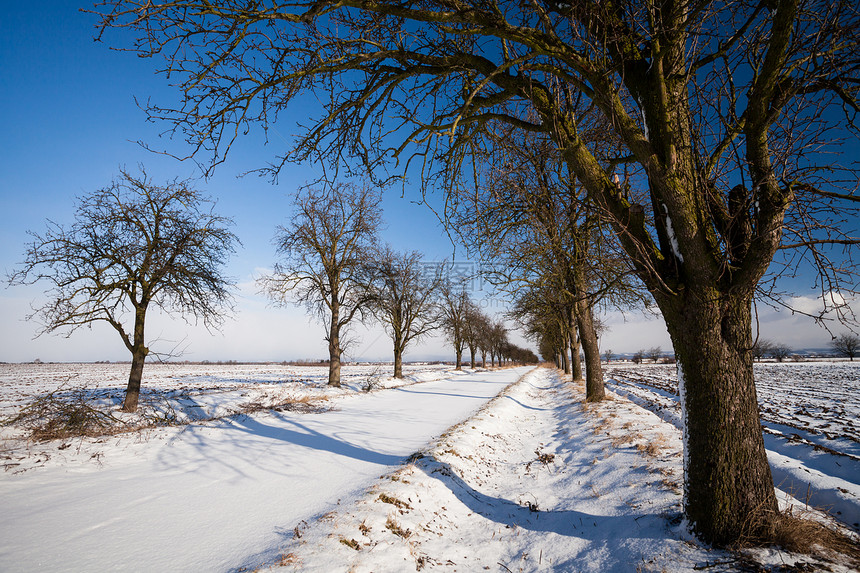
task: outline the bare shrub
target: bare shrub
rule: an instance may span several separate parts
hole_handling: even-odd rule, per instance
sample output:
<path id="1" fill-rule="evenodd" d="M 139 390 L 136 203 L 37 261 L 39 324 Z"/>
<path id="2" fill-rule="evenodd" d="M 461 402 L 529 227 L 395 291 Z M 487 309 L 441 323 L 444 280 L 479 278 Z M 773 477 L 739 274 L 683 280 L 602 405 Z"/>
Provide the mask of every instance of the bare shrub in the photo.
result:
<path id="1" fill-rule="evenodd" d="M 382 377 L 381 366 L 377 365 L 369 375 L 363 380 L 361 382 L 359 386 L 363 392 L 368 393 L 381 387 L 381 381 Z"/>
<path id="2" fill-rule="evenodd" d="M 125 426 L 123 422 L 109 413 L 101 410 L 84 388 L 72 388 L 64 384 L 55 390 L 36 399 L 24 407 L 15 415 L 0 422 L 4 426 L 18 426 L 29 433 L 32 440 L 45 441 L 75 437 L 102 435 L 112 430 L 117 424 Z"/>
<path id="3" fill-rule="evenodd" d="M 279 412 L 288 411 L 303 413 L 318 413 L 328 411 L 332 408 L 319 404 L 327 399 L 325 398 L 315 399 L 310 396 L 303 396 L 299 397 L 290 397 L 282 400 L 269 403 L 255 402 L 244 403 L 239 406 L 239 413 L 246 414 L 250 414 L 266 410 L 271 410 Z"/>

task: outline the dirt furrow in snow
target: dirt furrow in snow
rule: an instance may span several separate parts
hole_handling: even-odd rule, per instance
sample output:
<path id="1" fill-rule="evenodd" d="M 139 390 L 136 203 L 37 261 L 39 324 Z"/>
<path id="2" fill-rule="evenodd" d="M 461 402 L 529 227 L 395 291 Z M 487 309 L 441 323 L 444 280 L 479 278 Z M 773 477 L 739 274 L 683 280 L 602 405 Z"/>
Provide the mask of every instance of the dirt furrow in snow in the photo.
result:
<path id="1" fill-rule="evenodd" d="M 547 571 L 594 572 L 738 570 L 749 557 L 702 547 L 688 534 L 681 519 L 681 439 L 677 429 L 632 402 L 615 396 L 600 404 L 583 405 L 584 387 L 563 383 L 555 371 L 541 369 L 529 373 L 471 419 L 449 430 L 432 446 L 393 473 L 383 477 L 355 503 L 332 512 L 313 523 L 299 523 L 272 568 L 305 571 L 393 572 L 410 571 Z M 773 551 L 757 553 L 759 561 L 782 564 L 805 559 Z M 849 571 L 844 565 L 828 564 L 831 571 Z"/>

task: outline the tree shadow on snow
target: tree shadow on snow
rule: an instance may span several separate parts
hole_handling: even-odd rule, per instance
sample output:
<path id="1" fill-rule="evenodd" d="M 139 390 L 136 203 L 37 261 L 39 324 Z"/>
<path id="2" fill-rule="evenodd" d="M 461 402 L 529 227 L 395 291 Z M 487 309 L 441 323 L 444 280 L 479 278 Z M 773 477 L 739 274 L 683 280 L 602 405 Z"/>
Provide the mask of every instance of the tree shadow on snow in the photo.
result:
<path id="1" fill-rule="evenodd" d="M 524 489 L 521 504 L 511 500 L 487 495 L 475 489 L 458 476 L 451 466 L 431 456 L 420 459 L 416 463 L 429 475 L 437 478 L 471 511 L 501 525 L 537 532 L 545 532 L 592 541 L 608 542 L 612 540 L 626 541 L 630 539 L 649 539 L 668 535 L 669 520 L 677 516 L 641 512 L 635 514 L 604 516 L 573 510 L 556 510 L 541 508 L 538 501 Z"/>
<path id="2" fill-rule="evenodd" d="M 274 440 L 286 442 L 298 446 L 320 451 L 324 451 L 366 462 L 388 466 L 398 465 L 403 462 L 406 457 L 382 453 L 357 446 L 343 440 L 324 434 L 312 429 L 296 420 L 280 414 L 274 414 L 280 423 L 292 425 L 295 430 L 287 427 L 264 424 L 258 417 L 244 416 L 240 419 L 235 420 L 231 428 L 258 436 Z"/>
<path id="3" fill-rule="evenodd" d="M 220 420 L 216 426 L 192 424 L 184 427 L 170 442 L 179 441 L 195 450 L 196 456 L 189 457 L 186 449 L 165 448 L 160 451 L 159 460 L 167 468 L 183 467 L 189 470 L 229 471 L 234 479 L 248 476 L 252 468 L 261 469 L 267 472 L 290 475 L 315 452 L 326 452 L 360 461 L 389 467 L 401 464 L 408 456 L 388 454 L 357 445 L 333 435 L 327 435 L 301 422 L 296 415 L 285 412 L 272 412 L 265 416 L 236 415 Z"/>

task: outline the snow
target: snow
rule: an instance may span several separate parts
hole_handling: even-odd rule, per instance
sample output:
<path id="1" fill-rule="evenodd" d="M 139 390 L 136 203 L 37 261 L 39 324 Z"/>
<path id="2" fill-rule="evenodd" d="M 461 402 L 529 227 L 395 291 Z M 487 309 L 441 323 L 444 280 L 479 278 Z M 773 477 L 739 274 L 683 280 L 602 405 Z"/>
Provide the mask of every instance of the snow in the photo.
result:
<path id="1" fill-rule="evenodd" d="M 668 208 L 664 203 L 663 207 L 665 215 L 665 221 L 667 234 L 669 239 L 673 254 L 682 264 L 684 261 L 682 254 L 681 256 L 679 243 L 675 234 L 670 216 L 669 215 Z"/>
<path id="2" fill-rule="evenodd" d="M 685 393 L 686 389 L 683 368 L 679 361 L 676 371 L 678 388 L 679 402 L 681 412 L 680 421 L 680 428 L 682 432 L 682 438 L 683 442 L 682 446 L 683 460 L 683 476 L 687 475 L 690 467 L 689 454 L 689 432 L 688 419 L 685 404 L 686 406 Z M 684 496 L 686 500 L 688 492 L 686 488 L 686 482 L 685 480 Z"/>
<path id="3" fill-rule="evenodd" d="M 773 569 L 798 563 L 796 570 L 856 571 L 842 560 L 826 562 L 774 549 L 733 553 L 705 547 L 689 534 L 682 519 L 683 455 L 674 366 L 612 367 L 608 401 L 584 404 L 584 385 L 565 382 L 558 371 L 543 368 L 456 372 L 438 366 L 412 369 L 405 383 L 386 378 L 373 366 L 348 366 L 349 387 L 338 391 L 324 387 L 324 369 L 271 366 L 173 366 L 153 370 L 144 382 L 153 411 L 167 402 L 189 420 L 198 403 L 212 419 L 103 437 L 26 444 L 10 433 L 6 445 L 7 470 L 0 477 L 0 570 L 51 571 L 110 570 L 161 571 L 414 571 L 716 571 L 759 570 L 752 560 Z M 809 475 L 816 470 L 831 490 L 838 479 L 851 497 L 858 486 L 849 433 L 857 419 L 856 370 L 810 366 L 757 370 L 762 403 L 774 407 L 822 377 L 814 393 L 846 391 L 837 399 L 805 399 L 805 414 L 787 409 L 766 425 L 770 460 Z M 2 369 L 2 408 L 49 389 L 72 371 L 94 389 L 94 396 L 115 405 L 119 366 Z M 778 490 L 781 505 L 818 519 L 831 519 L 805 505 L 806 493 L 797 482 L 796 497 Z M 241 409 L 249 401 L 269 400 L 281 410 Z M 844 522 L 851 499 L 842 499 L 830 512 Z M 388 388 L 367 393 L 360 391 L 369 376 Z M 844 449 L 849 455 L 814 447 L 816 438 Z M 818 421 L 834 407 L 851 419 Z M 298 397 L 307 408 L 287 408 Z M 786 427 L 804 434 L 789 440 Z M 847 376 L 823 383 L 830 373 Z"/>
<path id="4" fill-rule="evenodd" d="M 264 560 L 297 523 L 325 513 L 363 490 L 371 479 L 391 470 L 451 425 L 467 417 L 523 373 L 521 369 L 467 374 L 446 372 L 444 379 L 374 392 L 331 397 L 325 403 L 331 410 L 315 413 L 263 411 L 252 415 L 237 415 L 206 422 L 97 439 L 77 440 L 64 450 L 56 443 L 34 448 L 29 457 L 50 460 L 24 472 L 16 465 L 0 476 L 0 570 L 78 571 L 83 570 L 189 571 L 232 570 Z M 239 392 L 237 379 L 218 384 L 201 379 L 218 375 L 215 366 L 194 377 L 174 377 L 171 384 L 226 388 L 224 395 Z M 20 458 L 20 450 L 12 450 L 3 457 Z M 267 382 L 258 379 L 250 385 L 255 388 Z M 276 371 L 259 377 L 281 376 Z"/>
<path id="5" fill-rule="evenodd" d="M 681 517 L 682 479 L 681 432 L 652 413 L 617 395 L 601 403 L 584 405 L 585 386 L 562 383 L 559 373 L 541 368 L 531 372 L 469 420 L 453 428 L 409 463 L 381 478 L 356 502 L 301 526 L 271 566 L 289 571 L 397 572 L 402 571 L 590 571 L 604 573 L 638 571 L 743 571 L 747 559 L 768 565 L 817 564 L 816 560 L 774 549 L 736 554 L 704 547 L 689 534 Z M 826 563 L 829 571 L 850 571 L 848 564 Z"/>

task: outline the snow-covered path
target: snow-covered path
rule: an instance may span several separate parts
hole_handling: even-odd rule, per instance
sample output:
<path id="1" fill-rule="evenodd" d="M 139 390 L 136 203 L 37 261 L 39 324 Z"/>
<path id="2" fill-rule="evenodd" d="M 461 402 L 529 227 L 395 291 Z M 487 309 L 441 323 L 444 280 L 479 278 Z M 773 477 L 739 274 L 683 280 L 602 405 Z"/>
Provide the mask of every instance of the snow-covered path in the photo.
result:
<path id="1" fill-rule="evenodd" d="M 154 432 L 136 443 L 127 436 L 112 439 L 100 465 L 85 460 L 28 471 L 17 475 L 0 475 L 0 571 L 109 571 L 222 571 L 250 567 L 269 560 L 297 525 L 359 495 L 373 479 L 390 470 L 452 425 L 468 417 L 529 368 L 476 373 L 336 400 L 332 411 L 313 414 L 273 412 Z"/>

